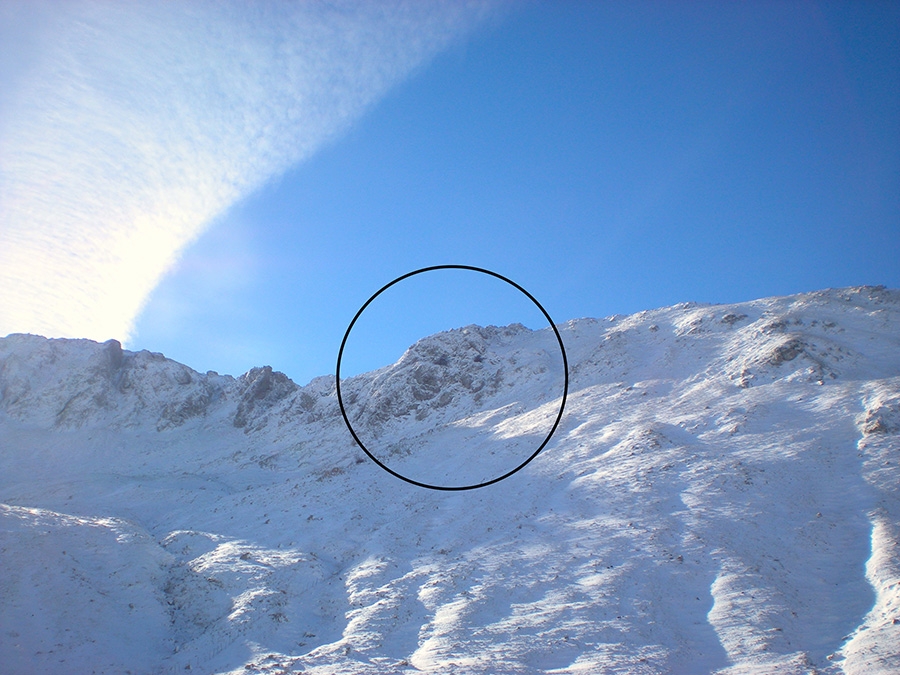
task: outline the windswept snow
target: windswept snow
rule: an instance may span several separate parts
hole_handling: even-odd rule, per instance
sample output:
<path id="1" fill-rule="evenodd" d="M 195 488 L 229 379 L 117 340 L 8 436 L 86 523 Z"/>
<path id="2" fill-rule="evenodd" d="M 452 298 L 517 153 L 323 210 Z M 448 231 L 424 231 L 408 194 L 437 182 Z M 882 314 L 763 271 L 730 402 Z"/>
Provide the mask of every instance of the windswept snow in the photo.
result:
<path id="1" fill-rule="evenodd" d="M 900 291 L 861 287 L 717 306 L 688 304 L 626 316 L 575 320 L 559 326 L 570 361 L 570 395 L 560 427 L 542 454 L 517 474 L 486 489 L 452 493 L 419 489 L 390 476 L 365 457 L 343 424 L 330 375 L 301 387 L 267 367 L 236 377 L 199 373 L 154 353 L 123 351 L 119 344 L 13 335 L 0 340 L 0 668 L 5 673 L 449 673 L 482 674 L 581 673 L 897 673 L 900 662 Z M 519 464 L 553 424 L 562 388 L 559 354 L 551 331 L 471 326 L 421 340 L 394 365 L 341 382 L 349 412 L 369 448 L 405 475 L 440 483 L 477 481 Z"/>

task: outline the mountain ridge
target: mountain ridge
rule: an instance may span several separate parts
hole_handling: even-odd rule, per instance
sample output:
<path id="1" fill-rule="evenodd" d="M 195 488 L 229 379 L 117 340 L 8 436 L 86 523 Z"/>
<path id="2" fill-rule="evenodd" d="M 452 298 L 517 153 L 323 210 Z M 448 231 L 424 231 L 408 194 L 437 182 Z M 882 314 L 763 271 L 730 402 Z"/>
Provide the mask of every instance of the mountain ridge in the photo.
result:
<path id="1" fill-rule="evenodd" d="M 447 495 L 405 485 L 371 463 L 354 444 L 337 409 L 333 375 L 300 386 L 266 365 L 236 377 L 198 372 L 151 352 L 129 352 L 113 341 L 102 344 L 14 335 L 0 340 L 0 551 L 6 575 L 0 582 L 0 658 L 14 672 L 92 670 L 99 672 L 208 672 L 487 673 L 670 672 L 889 673 L 900 667 L 900 470 L 900 291 L 861 286 L 724 305 L 685 304 L 624 316 L 574 320 L 558 325 L 569 358 L 570 394 L 563 422 L 543 453 L 519 473 L 487 489 Z M 342 381 L 352 419 L 380 458 L 403 473 L 451 483 L 513 468 L 537 446 L 559 407 L 561 368 L 551 331 L 466 327 L 420 340 L 396 364 Z"/>

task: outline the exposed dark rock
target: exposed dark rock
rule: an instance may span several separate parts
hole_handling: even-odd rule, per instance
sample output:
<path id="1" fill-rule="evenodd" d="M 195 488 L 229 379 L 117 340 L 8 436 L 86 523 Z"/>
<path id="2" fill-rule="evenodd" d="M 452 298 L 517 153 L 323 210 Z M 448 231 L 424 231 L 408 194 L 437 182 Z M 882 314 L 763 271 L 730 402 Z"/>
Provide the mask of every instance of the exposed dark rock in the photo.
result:
<path id="1" fill-rule="evenodd" d="M 240 428 L 248 427 L 253 417 L 261 417 L 267 411 L 296 391 L 299 387 L 283 373 L 274 370 L 269 366 L 255 367 L 239 378 L 239 384 L 244 386 L 233 421 L 234 426 Z"/>
<path id="2" fill-rule="evenodd" d="M 776 347 L 769 358 L 769 362 L 773 365 L 778 366 L 785 362 L 791 361 L 804 352 L 804 345 L 801 340 L 795 338 Z"/>

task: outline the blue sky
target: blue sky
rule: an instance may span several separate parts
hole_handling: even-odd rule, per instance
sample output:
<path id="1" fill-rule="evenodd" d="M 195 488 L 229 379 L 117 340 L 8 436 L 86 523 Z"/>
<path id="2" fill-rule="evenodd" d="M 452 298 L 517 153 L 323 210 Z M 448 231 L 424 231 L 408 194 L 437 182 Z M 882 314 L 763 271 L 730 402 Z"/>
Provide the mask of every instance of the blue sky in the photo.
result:
<path id="1" fill-rule="evenodd" d="M 666 3 L 517 3 L 471 22 L 429 53 L 411 58 L 355 113 L 328 131 L 309 153 L 288 154 L 220 204 L 149 294 L 132 320 L 128 348 L 160 351 L 197 369 L 239 374 L 255 365 L 270 364 L 299 382 L 333 371 L 340 339 L 359 306 L 382 285 L 407 272 L 434 264 L 468 264 L 495 270 L 527 288 L 556 320 L 634 312 L 684 301 L 729 302 L 856 284 L 900 285 L 900 6 L 895 3 Z M 358 368 L 386 364 L 405 344 L 436 330 L 472 323 L 541 323 L 526 302 L 464 274 L 419 281 L 383 304 L 358 336 Z"/>

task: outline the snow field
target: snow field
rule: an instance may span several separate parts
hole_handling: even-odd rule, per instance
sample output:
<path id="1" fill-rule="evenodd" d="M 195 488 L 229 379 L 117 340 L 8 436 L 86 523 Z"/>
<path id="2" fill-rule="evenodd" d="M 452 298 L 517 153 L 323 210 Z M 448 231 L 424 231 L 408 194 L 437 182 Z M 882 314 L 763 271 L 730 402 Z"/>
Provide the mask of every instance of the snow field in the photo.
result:
<path id="1" fill-rule="evenodd" d="M 241 378 L 199 374 L 154 354 L 124 352 L 115 345 L 14 336 L 0 340 L 0 655 L 9 673 L 127 672 L 308 673 L 890 673 L 900 671 L 900 571 L 899 566 L 900 292 L 858 287 L 724 306 L 681 305 L 625 317 L 575 320 L 561 326 L 570 364 L 571 386 L 565 417 L 546 450 L 521 472 L 489 488 L 465 493 L 437 493 L 406 484 L 381 471 L 355 447 L 337 411 L 332 377 L 299 387 L 270 369 L 255 369 Z M 531 444 L 559 406 L 549 332 L 468 327 L 424 339 L 393 366 L 347 381 L 361 430 L 403 470 L 436 480 L 491 475 Z"/>

